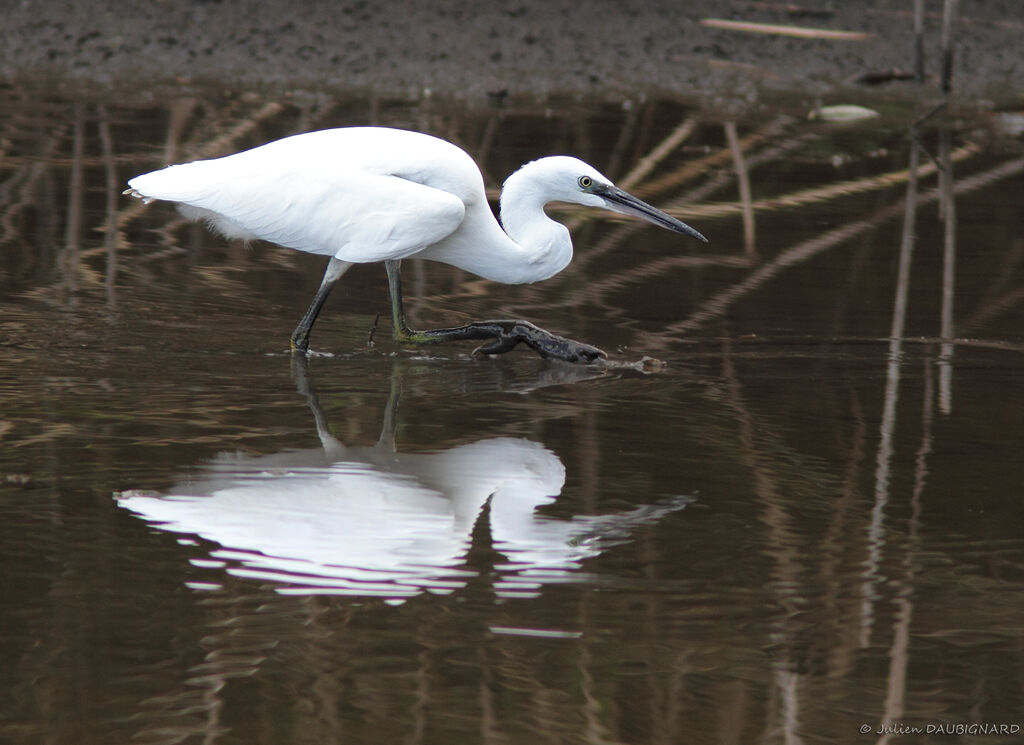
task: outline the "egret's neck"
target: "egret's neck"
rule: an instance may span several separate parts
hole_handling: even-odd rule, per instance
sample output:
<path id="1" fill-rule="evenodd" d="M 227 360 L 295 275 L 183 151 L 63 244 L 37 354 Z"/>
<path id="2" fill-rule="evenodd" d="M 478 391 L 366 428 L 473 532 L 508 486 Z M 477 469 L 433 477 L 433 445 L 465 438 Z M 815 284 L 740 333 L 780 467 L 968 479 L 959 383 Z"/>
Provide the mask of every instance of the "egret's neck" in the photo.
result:
<path id="1" fill-rule="evenodd" d="M 551 199 L 550 192 L 540 188 L 536 175 L 531 176 L 530 163 L 508 178 L 503 188 L 500 201 L 500 226 L 483 196 L 482 183 L 479 199 L 469 202 L 462 226 L 448 238 L 422 251 L 424 257 L 456 266 L 490 280 L 510 284 L 532 283 L 547 279 L 565 268 L 572 258 L 572 246 L 568 229 L 547 217 L 543 205 Z"/>
<path id="2" fill-rule="evenodd" d="M 531 278 L 518 281 L 533 282 L 549 278 L 564 269 L 572 259 L 572 246 L 569 231 L 565 226 L 549 218 L 543 210 L 549 196 L 530 175 L 530 170 L 528 165 L 513 174 L 506 180 L 500 198 L 500 221 L 508 236 L 520 249 L 521 268 Z"/>

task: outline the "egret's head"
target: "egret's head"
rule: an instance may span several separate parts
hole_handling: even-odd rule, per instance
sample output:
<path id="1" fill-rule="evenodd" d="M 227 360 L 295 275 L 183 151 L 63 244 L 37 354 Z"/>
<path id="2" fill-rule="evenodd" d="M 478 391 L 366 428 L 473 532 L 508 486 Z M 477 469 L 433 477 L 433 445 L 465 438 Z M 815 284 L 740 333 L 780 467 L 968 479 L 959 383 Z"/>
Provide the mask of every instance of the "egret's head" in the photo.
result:
<path id="1" fill-rule="evenodd" d="M 527 163 L 509 177 L 504 186 L 503 192 L 517 193 L 542 204 L 558 201 L 597 207 L 606 207 L 604 200 L 594 193 L 593 187 L 598 184 L 611 184 L 608 179 L 591 166 L 578 159 L 568 156 L 549 156 Z"/>
<path id="2" fill-rule="evenodd" d="M 560 201 L 607 209 L 619 213 L 638 217 L 663 227 L 708 242 L 703 235 L 686 224 L 615 186 L 609 179 L 587 163 L 571 156 L 550 156 L 527 164 L 509 178 L 505 186 L 507 190 L 512 182 L 524 187 L 527 181 L 542 202 Z"/>

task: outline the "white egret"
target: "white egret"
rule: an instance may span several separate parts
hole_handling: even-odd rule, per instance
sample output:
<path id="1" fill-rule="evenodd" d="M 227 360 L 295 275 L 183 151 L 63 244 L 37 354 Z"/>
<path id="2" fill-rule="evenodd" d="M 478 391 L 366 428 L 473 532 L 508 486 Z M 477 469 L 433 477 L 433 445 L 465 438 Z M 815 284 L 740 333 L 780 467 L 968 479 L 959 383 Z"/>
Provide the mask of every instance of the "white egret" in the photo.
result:
<path id="1" fill-rule="evenodd" d="M 229 238 L 263 239 L 286 247 L 331 257 L 316 295 L 291 337 L 293 351 L 307 351 L 310 331 L 334 284 L 352 264 L 384 261 L 389 281 L 394 335 L 398 341 L 422 344 L 468 339 L 493 341 L 475 351 L 484 354 L 504 353 L 523 341 L 543 356 L 584 363 L 606 355 L 599 349 L 549 333 L 525 320 L 482 321 L 454 328 L 413 331 L 405 324 L 399 267 L 403 258 L 417 257 L 443 262 L 501 283 L 533 283 L 561 272 L 573 257 L 569 229 L 545 215 L 544 206 L 553 201 L 576 203 L 640 217 L 668 229 L 707 241 L 697 230 L 625 192 L 588 164 L 569 156 L 546 157 L 526 164 L 507 179 L 500 197 L 500 226 L 488 204 L 480 171 L 467 153 L 449 142 L 422 133 L 378 127 L 357 127 L 325 130 L 291 136 L 234 155 L 168 167 L 130 179 L 127 193 L 142 199 L 173 201 L 189 219 L 201 219 Z"/>

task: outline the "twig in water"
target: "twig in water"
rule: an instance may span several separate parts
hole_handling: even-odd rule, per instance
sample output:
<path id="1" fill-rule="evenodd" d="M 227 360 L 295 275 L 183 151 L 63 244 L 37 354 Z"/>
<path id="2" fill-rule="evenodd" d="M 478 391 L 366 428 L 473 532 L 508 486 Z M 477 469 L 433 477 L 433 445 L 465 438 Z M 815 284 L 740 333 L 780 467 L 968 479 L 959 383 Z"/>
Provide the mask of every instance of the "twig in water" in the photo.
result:
<path id="1" fill-rule="evenodd" d="M 374 336 L 376 331 L 380 316 L 380 311 L 376 315 L 368 335 L 367 344 L 368 347 L 373 347 L 373 342 Z"/>

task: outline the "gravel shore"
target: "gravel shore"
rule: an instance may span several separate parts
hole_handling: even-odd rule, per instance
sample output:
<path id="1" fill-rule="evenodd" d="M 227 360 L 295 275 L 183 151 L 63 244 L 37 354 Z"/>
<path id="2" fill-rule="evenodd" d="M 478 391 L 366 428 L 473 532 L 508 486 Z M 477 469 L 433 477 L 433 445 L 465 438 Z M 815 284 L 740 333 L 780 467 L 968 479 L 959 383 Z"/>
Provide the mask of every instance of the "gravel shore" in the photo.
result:
<path id="1" fill-rule="evenodd" d="M 298 0 L 281 4 L 254 0 L 155 0 L 145 3 L 80 0 L 74 3 L 33 0 L 7 1 L 0 33 L 0 78 L 9 85 L 33 78 L 64 86 L 145 88 L 162 84 L 214 82 L 224 86 L 283 86 L 310 89 L 368 89 L 403 95 L 434 93 L 470 98 L 491 94 L 670 95 L 725 106 L 763 101 L 782 92 L 821 96 L 846 93 L 937 91 L 942 2 L 927 0 L 925 48 L 929 83 L 924 89 L 909 82 L 854 83 L 860 76 L 912 71 L 914 42 L 910 0 L 844 2 L 801 0 L 797 3 L 655 0 L 509 0 L 501 4 L 453 0 L 432 3 L 395 0 Z M 963 1 L 956 30 L 955 93 L 967 105 L 1020 105 L 1024 91 L 1024 7 L 1020 0 Z M 864 33 L 861 40 L 810 39 L 709 27 L 701 22 L 713 18 Z"/>

